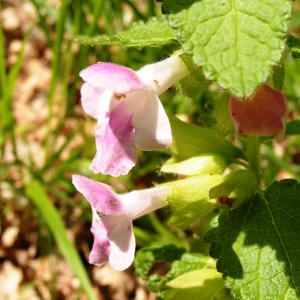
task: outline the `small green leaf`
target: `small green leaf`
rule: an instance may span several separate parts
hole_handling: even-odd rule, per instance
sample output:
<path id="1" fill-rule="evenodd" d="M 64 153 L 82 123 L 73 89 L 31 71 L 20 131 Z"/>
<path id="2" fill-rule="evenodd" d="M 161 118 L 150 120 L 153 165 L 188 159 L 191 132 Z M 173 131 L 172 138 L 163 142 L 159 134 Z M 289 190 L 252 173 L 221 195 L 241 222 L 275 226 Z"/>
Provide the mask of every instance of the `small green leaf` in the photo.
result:
<path id="1" fill-rule="evenodd" d="M 162 12 L 165 14 L 173 13 L 181 11 L 181 10 L 189 8 L 194 2 L 198 1 L 200 0 L 157 0 L 157 2 L 163 2 L 162 8 Z"/>
<path id="2" fill-rule="evenodd" d="M 289 35 L 287 39 L 287 44 L 290 49 L 291 49 L 293 58 L 300 58 L 300 39 L 295 37 L 291 35 Z"/>
<path id="3" fill-rule="evenodd" d="M 300 133 L 300 119 L 296 120 L 294 120 L 288 123 L 287 122 L 286 129 L 286 134 L 287 136 L 292 135 L 299 135 Z"/>
<path id="4" fill-rule="evenodd" d="M 174 30 L 170 26 L 165 16 L 157 18 L 154 17 L 150 19 L 145 23 L 141 21 L 133 24 L 127 31 L 123 31 L 116 34 L 112 36 L 102 35 L 96 37 L 80 36 L 76 36 L 73 38 L 74 42 L 85 44 L 93 45 L 107 45 L 118 44 L 126 48 L 134 47 L 140 49 L 146 47 L 156 47 L 176 42 L 176 35 Z"/>
<path id="5" fill-rule="evenodd" d="M 210 257 L 197 253 L 184 253 L 180 259 L 181 260 L 176 260 L 172 263 L 171 268 L 171 270 L 167 273 L 166 277 L 168 281 L 172 280 L 177 277 L 185 273 L 189 272 L 193 270 L 202 269 L 206 264 L 209 258 Z"/>
<path id="6" fill-rule="evenodd" d="M 134 261 L 135 270 L 136 274 L 144 279 L 146 279 L 149 271 L 156 260 L 161 260 L 167 262 L 172 262 L 179 259 L 186 250 L 183 248 L 179 248 L 173 245 L 165 245 L 158 243 L 156 243 L 148 247 L 143 248 L 136 252 L 136 257 Z"/>
<path id="7" fill-rule="evenodd" d="M 147 282 L 147 286 L 150 291 L 157 293 L 160 291 L 161 286 L 163 286 L 166 282 L 167 281 L 166 279 L 161 277 L 157 274 L 153 274 L 149 277 L 149 281 Z"/>
<path id="8" fill-rule="evenodd" d="M 89 45 L 93 46 L 100 45 L 110 45 L 117 44 L 122 45 L 122 44 L 118 39 L 113 36 L 104 35 L 100 35 L 95 37 L 91 37 L 86 35 L 77 35 L 72 38 L 73 42 L 78 43 L 85 45 Z"/>
<path id="9" fill-rule="evenodd" d="M 177 34 L 185 53 L 192 56 L 196 66 L 202 66 L 206 78 L 210 80 L 216 80 L 221 87 L 241 98 L 249 98 L 259 86 L 266 81 L 272 71 L 272 67 L 279 64 L 285 45 L 284 41 L 287 31 L 287 21 L 291 14 L 291 0 L 269 0 L 265 1 L 257 0 L 248 1 L 236 0 L 224 0 L 220 1 L 202 0 L 194 3 L 176 13 L 169 14 L 170 25 L 177 30 Z M 163 5 L 167 6 L 168 1 Z"/>
<path id="10" fill-rule="evenodd" d="M 258 300 L 273 299 L 279 300 L 294 299 L 300 299 L 300 235 L 299 231 L 300 225 L 300 185 L 295 180 L 287 179 L 272 184 L 266 191 L 259 194 L 235 209 L 221 214 L 218 219 L 218 225 L 206 233 L 205 240 L 210 243 L 210 253 L 212 257 L 218 258 L 217 265 L 218 271 L 224 274 L 227 285 L 231 290 L 236 299 Z"/>
<path id="11" fill-rule="evenodd" d="M 216 108 L 215 112 L 217 121 L 216 128 L 218 135 L 220 138 L 224 138 L 230 133 L 234 132 L 234 127 L 232 119 L 229 108 L 230 93 L 223 93 L 223 94 L 222 98 L 218 100 L 216 104 Z"/>
<path id="12" fill-rule="evenodd" d="M 181 56 L 180 54 L 181 59 L 183 60 L 191 74 L 187 76 L 180 81 L 180 82 L 182 89 L 183 94 L 191 98 L 195 98 L 198 94 L 202 93 L 205 89 L 211 85 L 211 82 L 207 80 L 206 79 L 201 68 L 196 68 L 191 57 L 187 55 L 182 54 Z"/>

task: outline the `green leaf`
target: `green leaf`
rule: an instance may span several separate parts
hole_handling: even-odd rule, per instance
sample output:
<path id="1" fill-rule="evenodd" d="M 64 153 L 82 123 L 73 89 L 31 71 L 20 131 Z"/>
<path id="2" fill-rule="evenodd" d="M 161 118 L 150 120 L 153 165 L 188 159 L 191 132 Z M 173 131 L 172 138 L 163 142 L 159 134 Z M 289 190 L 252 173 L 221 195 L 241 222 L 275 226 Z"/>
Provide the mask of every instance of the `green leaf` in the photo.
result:
<path id="1" fill-rule="evenodd" d="M 82 262 L 74 245 L 70 241 L 67 235 L 66 229 L 61 218 L 59 214 L 53 205 L 50 199 L 47 195 L 38 181 L 31 181 L 26 187 L 26 194 L 29 199 L 34 203 L 40 212 L 54 237 L 57 244 L 62 254 L 73 270 L 74 273 L 79 279 L 83 289 L 91 300 L 97 300 L 85 268 L 82 263 Z"/>
<path id="2" fill-rule="evenodd" d="M 217 121 L 216 128 L 218 135 L 220 138 L 224 138 L 230 133 L 234 132 L 234 127 L 232 119 L 229 108 L 229 104 L 230 96 L 228 93 L 223 93 L 223 94 L 222 98 L 218 100 L 216 104 L 216 108 L 215 112 Z"/>
<path id="3" fill-rule="evenodd" d="M 77 36 L 73 37 L 73 41 L 79 43 L 83 44 L 96 45 L 109 45 L 118 44 L 126 48 L 134 47 L 140 49 L 146 47 L 158 47 L 167 44 L 173 43 L 177 40 L 175 32 L 170 26 L 165 16 L 161 17 L 155 19 L 154 17 L 150 19 L 145 23 L 141 21 L 133 24 L 127 31 L 123 31 L 116 34 L 112 36 L 102 35 L 95 37 L 82 36 Z"/>
<path id="4" fill-rule="evenodd" d="M 286 129 L 286 135 L 299 135 L 300 133 L 300 119 L 296 120 L 294 120 L 288 123 L 287 122 Z"/>
<path id="5" fill-rule="evenodd" d="M 295 37 L 291 35 L 290 34 L 287 38 L 287 44 L 290 49 L 291 49 L 293 58 L 300 58 L 300 39 Z"/>
<path id="6" fill-rule="evenodd" d="M 122 44 L 115 36 L 101 35 L 95 37 L 91 37 L 86 35 L 77 35 L 72 38 L 73 42 L 82 44 L 87 45 L 95 46 L 98 45 L 105 45 Z"/>
<path id="7" fill-rule="evenodd" d="M 204 268 L 205 269 L 196 270 L 186 273 L 177 277 L 171 281 L 166 284 L 166 287 L 173 289 L 176 291 L 171 297 L 166 297 L 166 299 L 178 300 L 197 299 L 210 300 L 214 299 L 214 296 L 218 294 L 222 290 L 224 283 L 221 274 L 214 269 Z M 171 291 L 167 291 L 169 295 Z M 201 295 L 201 298 L 198 297 Z"/>
<path id="8" fill-rule="evenodd" d="M 181 59 L 183 60 L 191 74 L 187 76 L 181 80 L 180 81 L 180 82 L 182 89 L 183 94 L 191 98 L 195 98 L 198 94 L 202 93 L 205 89 L 211 85 L 211 82 L 206 80 L 205 76 L 204 76 L 202 68 L 196 68 L 191 57 L 187 55 L 182 54 L 181 56 L 180 54 Z"/>
<path id="9" fill-rule="evenodd" d="M 218 221 L 218 226 L 207 232 L 204 239 L 210 243 L 210 253 L 212 257 L 218 258 L 217 267 L 218 271 L 224 274 L 227 286 L 231 288 L 233 295 L 238 299 L 257 300 L 274 299 L 278 300 L 289 299 L 299 299 L 300 279 L 300 235 L 299 231 L 300 225 L 300 185 L 295 180 L 287 179 L 272 184 L 268 189 L 237 208 L 220 215 Z"/>
<path id="10" fill-rule="evenodd" d="M 162 8 L 162 12 L 165 14 L 173 13 L 181 11 L 181 10 L 189 8 L 194 2 L 198 1 L 199 0 L 157 0 L 157 2 L 163 2 Z"/>
<path id="11" fill-rule="evenodd" d="M 179 259 L 186 250 L 183 248 L 179 248 L 173 245 L 163 245 L 159 243 L 156 243 L 148 247 L 143 248 L 136 252 L 136 257 L 134 261 L 135 270 L 136 274 L 144 279 L 146 279 L 149 271 L 156 260 L 161 260 L 167 262 L 172 262 Z"/>
<path id="12" fill-rule="evenodd" d="M 209 257 L 198 253 L 184 253 L 180 259 L 181 260 L 176 260 L 172 263 L 171 268 L 171 270 L 167 273 L 166 277 L 168 281 L 172 280 L 177 277 L 185 273 L 195 270 L 203 268 L 207 263 Z"/>
<path id="13" fill-rule="evenodd" d="M 285 46 L 284 40 L 287 32 L 287 21 L 291 14 L 291 0 L 268 0 L 264 1 L 258 0 L 247 1 L 237 0 L 224 0 L 220 1 L 202 0 L 194 3 L 186 9 L 176 13 L 170 14 L 169 19 L 171 26 L 177 29 L 177 34 L 185 53 L 192 56 L 196 66 L 202 66 L 206 78 L 210 80 L 216 80 L 220 86 L 241 98 L 250 97 L 259 86 L 266 81 L 272 71 L 272 67 L 279 63 Z"/>
<path id="14" fill-rule="evenodd" d="M 147 286 L 150 291 L 157 293 L 160 291 L 161 286 L 162 286 L 166 283 L 166 279 L 161 277 L 157 274 L 153 274 L 149 277 L 149 281 L 147 282 Z"/>

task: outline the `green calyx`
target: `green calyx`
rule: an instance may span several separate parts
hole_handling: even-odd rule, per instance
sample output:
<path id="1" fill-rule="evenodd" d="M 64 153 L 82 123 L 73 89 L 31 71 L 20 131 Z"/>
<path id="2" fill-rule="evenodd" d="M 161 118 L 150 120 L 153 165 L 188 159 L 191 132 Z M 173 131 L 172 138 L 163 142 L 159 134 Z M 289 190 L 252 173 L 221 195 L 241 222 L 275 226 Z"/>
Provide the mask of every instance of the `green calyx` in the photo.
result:
<path id="1" fill-rule="evenodd" d="M 180 121 L 177 117 L 169 116 L 172 131 L 172 135 L 173 141 L 170 147 L 171 152 L 172 156 L 174 162 L 179 162 L 190 158 L 196 156 L 212 154 L 213 155 L 220 155 L 230 163 L 235 159 L 246 159 L 245 156 L 241 150 L 230 143 L 226 141 L 221 141 L 218 137 L 217 132 L 209 128 L 202 127 Z"/>
<path id="2" fill-rule="evenodd" d="M 190 176 L 206 174 L 222 174 L 228 165 L 228 161 L 224 158 L 218 155 L 213 155 L 209 154 L 207 155 L 202 155 L 193 157 L 180 162 L 172 162 L 172 159 L 168 162 L 162 166 L 161 171 L 168 173 L 175 173 Z"/>
<path id="3" fill-rule="evenodd" d="M 209 192 L 209 198 L 213 200 L 209 202 L 222 206 L 222 204 L 226 204 L 234 208 L 238 206 L 246 200 L 250 198 L 256 193 L 257 189 L 257 182 L 256 177 L 252 171 L 246 170 L 235 170 L 229 174 L 224 177 L 221 183 L 211 188 Z M 228 199 L 227 204 L 225 199 Z"/>
<path id="4" fill-rule="evenodd" d="M 171 216 L 168 223 L 171 225 L 174 225 L 180 228 L 185 228 L 192 223 L 202 216 L 208 213 L 214 209 L 214 206 L 208 202 L 209 198 L 209 190 L 213 187 L 221 183 L 223 179 L 223 175 L 203 175 L 199 176 L 195 176 L 181 180 L 166 183 L 161 186 L 169 185 L 173 186 L 172 194 L 166 199 L 170 205 L 171 211 Z"/>

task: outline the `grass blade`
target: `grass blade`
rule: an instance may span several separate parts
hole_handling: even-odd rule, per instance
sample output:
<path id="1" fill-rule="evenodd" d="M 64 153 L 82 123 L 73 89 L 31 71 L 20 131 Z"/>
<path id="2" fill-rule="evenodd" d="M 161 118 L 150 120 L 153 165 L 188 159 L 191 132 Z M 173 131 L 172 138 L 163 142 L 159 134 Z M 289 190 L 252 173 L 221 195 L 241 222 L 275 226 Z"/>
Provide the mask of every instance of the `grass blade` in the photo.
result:
<path id="1" fill-rule="evenodd" d="M 91 284 L 85 269 L 76 250 L 74 246 L 70 241 L 67 236 L 66 230 L 62 220 L 59 214 L 53 205 L 51 201 L 38 181 L 31 181 L 26 187 L 26 194 L 29 199 L 34 203 L 44 218 L 46 223 L 55 239 L 58 246 L 62 254 L 73 270 L 74 274 L 78 277 L 81 283 L 83 289 L 87 295 L 90 300 L 97 300 L 95 295 Z"/>

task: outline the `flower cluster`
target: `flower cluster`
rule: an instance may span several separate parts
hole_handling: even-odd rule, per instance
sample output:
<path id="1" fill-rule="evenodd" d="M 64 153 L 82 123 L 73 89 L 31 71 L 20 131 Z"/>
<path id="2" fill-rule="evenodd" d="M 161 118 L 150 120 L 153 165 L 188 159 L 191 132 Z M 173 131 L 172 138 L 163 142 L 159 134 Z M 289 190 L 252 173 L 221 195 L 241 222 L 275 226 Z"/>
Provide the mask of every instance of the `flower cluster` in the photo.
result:
<path id="1" fill-rule="evenodd" d="M 221 144 L 221 153 L 216 150 L 216 142 L 210 131 L 204 129 L 196 134 L 196 130 L 185 129 L 170 118 L 174 137 L 173 152 L 193 151 L 194 156 L 184 156 L 164 166 L 164 170 L 188 175 L 190 177 L 145 190 L 135 191 L 125 194 L 119 195 L 109 186 L 78 175 L 73 175 L 73 183 L 76 188 L 90 203 L 93 217 L 91 231 L 95 237 L 89 259 L 90 263 L 100 266 L 107 261 L 115 269 L 121 271 L 130 266 L 134 259 L 135 247 L 135 239 L 132 227 L 132 220 L 169 204 L 172 211 L 171 221 L 178 226 L 186 227 L 193 221 L 212 210 L 213 198 L 235 199 L 237 205 L 253 194 L 256 189 L 257 179 L 251 171 L 245 170 L 234 171 L 225 178 L 221 174 L 234 158 L 244 156 L 231 145 Z M 161 149 L 170 146 L 172 139 L 170 123 L 158 96 L 176 82 L 190 73 L 178 54 L 167 59 L 148 65 L 137 71 L 111 63 L 98 63 L 83 70 L 80 75 L 85 82 L 80 90 L 83 110 L 97 120 L 97 129 L 95 133 L 96 153 L 90 168 L 93 172 L 117 176 L 127 174 L 137 161 L 136 148 L 143 150 Z M 277 142 L 283 141 L 288 110 L 286 101 L 280 92 L 272 89 L 266 85 L 262 85 L 250 100 L 242 101 L 234 96 L 230 97 L 230 110 L 236 133 L 255 135 L 275 135 Z M 178 148 L 177 136 L 193 135 L 193 139 L 185 144 L 180 140 L 181 148 Z M 239 193 L 227 188 L 237 183 L 241 187 Z M 244 193 L 244 183 L 248 186 L 251 180 L 253 188 L 246 191 L 251 194 Z M 195 144 L 196 140 L 207 150 L 202 153 Z M 241 177 L 242 181 L 235 178 Z"/>
<path id="2" fill-rule="evenodd" d="M 142 150 L 150 150 L 166 148 L 172 143 L 172 137 L 170 123 L 158 96 L 175 83 L 190 73 L 178 54 L 163 61 L 148 65 L 136 72 L 128 68 L 111 63 L 98 63 L 87 68 L 79 73 L 85 82 L 81 89 L 81 98 L 84 111 L 97 120 L 98 126 L 95 134 L 96 146 L 96 154 L 89 169 L 97 173 L 108 174 L 114 176 L 125 175 L 136 164 L 137 158 L 135 147 Z M 135 246 L 135 240 L 132 228 L 132 220 L 157 209 L 168 205 L 167 198 L 172 190 L 172 186 L 157 187 L 146 190 L 135 191 L 122 195 L 117 195 L 110 186 L 78 175 L 73 175 L 73 183 L 76 188 L 91 204 L 93 218 L 91 230 L 94 236 L 94 241 L 89 260 L 91 264 L 100 265 L 108 261 L 115 270 L 123 270 L 131 265 L 134 258 Z"/>

